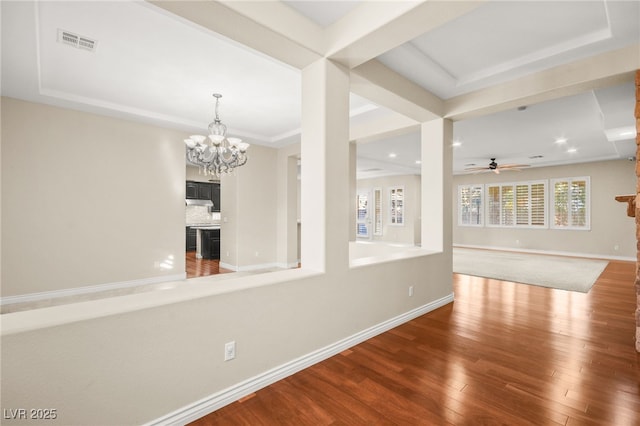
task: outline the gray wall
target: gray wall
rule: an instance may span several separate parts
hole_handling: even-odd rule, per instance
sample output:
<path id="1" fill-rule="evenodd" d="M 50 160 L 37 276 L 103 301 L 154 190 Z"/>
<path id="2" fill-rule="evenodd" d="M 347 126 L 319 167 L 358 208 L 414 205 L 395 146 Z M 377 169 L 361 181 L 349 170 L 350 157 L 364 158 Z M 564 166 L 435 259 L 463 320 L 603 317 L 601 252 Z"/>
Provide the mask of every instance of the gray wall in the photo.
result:
<path id="1" fill-rule="evenodd" d="M 615 195 L 635 194 L 635 163 L 627 160 L 614 160 L 561 166 L 525 169 L 519 172 L 505 172 L 498 175 L 491 173 L 456 175 L 453 179 L 453 245 L 463 245 L 538 251 L 558 252 L 595 257 L 620 258 L 634 260 L 636 256 L 635 221 L 626 215 L 626 204 L 615 201 Z M 481 228 L 458 226 L 457 212 L 457 189 L 460 184 L 508 182 L 569 177 L 590 176 L 591 188 L 591 227 L 589 231 L 545 229 Z"/>

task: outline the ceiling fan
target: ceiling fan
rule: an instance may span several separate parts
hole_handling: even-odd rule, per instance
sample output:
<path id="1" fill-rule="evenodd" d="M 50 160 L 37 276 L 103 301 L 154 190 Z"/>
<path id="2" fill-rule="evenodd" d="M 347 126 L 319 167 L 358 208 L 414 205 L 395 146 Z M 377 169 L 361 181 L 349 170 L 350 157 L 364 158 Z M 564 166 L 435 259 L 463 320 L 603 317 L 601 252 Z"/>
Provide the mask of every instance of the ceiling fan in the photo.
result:
<path id="1" fill-rule="evenodd" d="M 464 170 L 478 173 L 481 172 L 491 171 L 498 174 L 503 170 L 512 170 L 519 171 L 521 168 L 530 167 L 530 165 L 522 164 L 510 164 L 500 165 L 496 162 L 496 158 L 491 158 L 490 164 L 486 167 L 473 167 L 467 168 Z"/>

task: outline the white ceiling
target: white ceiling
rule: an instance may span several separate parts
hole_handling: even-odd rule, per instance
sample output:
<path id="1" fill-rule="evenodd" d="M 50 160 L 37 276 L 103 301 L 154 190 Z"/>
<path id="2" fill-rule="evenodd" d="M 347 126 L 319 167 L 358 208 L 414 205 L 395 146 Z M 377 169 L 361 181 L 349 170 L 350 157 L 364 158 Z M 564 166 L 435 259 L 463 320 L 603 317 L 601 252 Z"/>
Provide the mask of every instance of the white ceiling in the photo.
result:
<path id="1" fill-rule="evenodd" d="M 222 93 L 220 114 L 231 134 L 255 143 L 278 147 L 299 140 L 301 83 L 300 71 L 147 2 L 22 2 L 2 2 L 2 95 L 151 123 L 201 134 L 213 118 L 213 92 Z M 445 101 L 508 81 L 640 42 L 640 1 L 596 1 L 511 2 L 488 2 L 376 57 L 392 70 Z M 462 144 L 454 149 L 454 172 L 461 172 L 467 164 L 483 165 L 495 156 L 501 164 L 511 162 L 546 165 L 629 157 L 636 152 L 632 133 L 612 143 L 606 138 L 633 126 L 634 90 L 631 82 L 614 87 L 606 87 L 529 106 L 525 111 L 510 110 L 455 122 L 454 139 Z M 371 176 L 383 169 L 390 173 L 419 173 L 419 135 L 408 133 L 359 145 L 359 176 Z M 300 19 L 328 30 L 340 24 L 343 17 L 362 15 L 368 2 L 352 1 L 286 1 L 288 8 L 300 14 Z M 394 113 L 352 93 L 352 123 L 369 119 L 378 120 Z M 98 41 L 94 52 L 73 48 L 57 41 L 59 28 Z M 569 139 L 565 145 L 556 145 L 553 140 L 561 135 Z M 578 149 L 574 154 L 566 153 L 569 147 Z"/>

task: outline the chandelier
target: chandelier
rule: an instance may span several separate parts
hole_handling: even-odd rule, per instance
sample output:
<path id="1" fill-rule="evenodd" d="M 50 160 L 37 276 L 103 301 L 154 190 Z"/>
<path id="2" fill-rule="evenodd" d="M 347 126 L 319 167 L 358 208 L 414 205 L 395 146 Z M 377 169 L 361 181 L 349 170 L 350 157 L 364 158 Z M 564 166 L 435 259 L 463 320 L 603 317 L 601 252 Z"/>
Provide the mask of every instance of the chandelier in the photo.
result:
<path id="1" fill-rule="evenodd" d="M 220 120 L 218 111 L 219 101 L 222 95 L 216 93 L 212 95 L 216 98 L 215 111 L 215 120 L 208 125 L 209 132 L 209 136 L 193 135 L 189 138 L 184 140 L 187 148 L 187 161 L 192 164 L 198 166 L 200 170 L 205 176 L 213 175 L 220 177 L 222 174 L 231 172 L 237 167 L 244 165 L 247 161 L 247 156 L 246 152 L 250 145 L 242 141 L 238 138 L 226 137 L 227 127 Z"/>

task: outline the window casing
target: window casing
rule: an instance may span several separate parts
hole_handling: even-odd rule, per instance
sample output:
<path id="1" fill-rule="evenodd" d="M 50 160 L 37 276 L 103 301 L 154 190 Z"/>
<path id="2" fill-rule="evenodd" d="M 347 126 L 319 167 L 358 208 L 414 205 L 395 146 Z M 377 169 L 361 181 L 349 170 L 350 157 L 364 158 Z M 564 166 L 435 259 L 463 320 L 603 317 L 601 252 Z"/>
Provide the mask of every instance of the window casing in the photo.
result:
<path id="1" fill-rule="evenodd" d="M 553 211 L 553 219 L 551 225 L 553 229 L 590 230 L 590 177 L 572 177 L 572 178 L 551 179 Z"/>
<path id="2" fill-rule="evenodd" d="M 483 184 L 474 184 L 470 185 L 460 185 L 458 188 L 458 224 L 461 226 L 483 226 L 484 222 L 483 206 L 484 190 Z"/>
<path id="3" fill-rule="evenodd" d="M 400 186 L 401 187 L 394 187 L 390 188 L 389 193 L 390 205 L 389 203 L 390 219 L 390 225 L 404 225 L 404 187 Z"/>
<path id="4" fill-rule="evenodd" d="M 487 184 L 486 188 L 487 200 L 486 205 L 487 227 L 519 227 L 542 228 L 548 227 L 546 203 L 547 185 L 546 181 L 531 181 L 526 182 Z"/>

